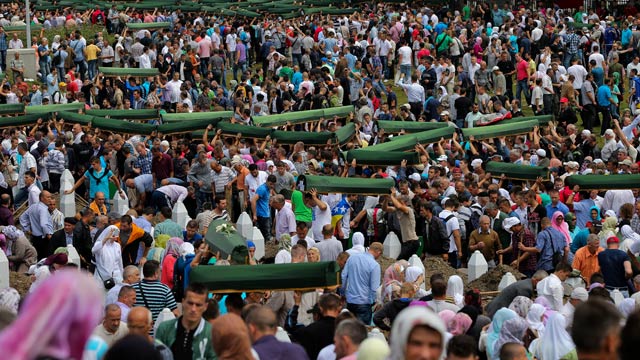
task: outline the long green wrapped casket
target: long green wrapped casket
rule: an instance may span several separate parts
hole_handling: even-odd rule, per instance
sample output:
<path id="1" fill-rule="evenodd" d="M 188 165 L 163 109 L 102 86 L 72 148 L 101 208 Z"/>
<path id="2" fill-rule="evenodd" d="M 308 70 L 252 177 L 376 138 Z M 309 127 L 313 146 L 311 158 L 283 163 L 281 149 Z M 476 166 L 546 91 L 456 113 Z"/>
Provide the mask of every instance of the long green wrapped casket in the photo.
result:
<path id="1" fill-rule="evenodd" d="M 413 150 L 416 144 L 426 144 L 438 142 L 441 138 L 448 139 L 452 139 L 455 129 L 451 127 L 445 127 L 437 129 L 399 136 L 394 136 L 390 141 L 365 148 L 363 151 L 378 151 L 382 152 L 397 151 L 404 151 Z"/>
<path id="2" fill-rule="evenodd" d="M 541 167 L 508 163 L 494 161 L 490 161 L 486 164 L 485 171 L 491 173 L 492 177 L 500 178 L 504 174 L 507 178 L 519 180 L 535 180 L 539 177 L 545 179 L 549 179 L 549 170 L 545 167 Z"/>
<path id="3" fill-rule="evenodd" d="M 29 106 L 25 108 L 26 114 L 44 113 L 48 113 L 66 111 L 78 111 L 84 109 L 85 103 L 76 102 L 78 103 L 59 104 L 45 105 Z"/>
<path id="4" fill-rule="evenodd" d="M 216 293 L 228 293 L 262 291 L 313 290 L 320 288 L 330 288 L 340 285 L 340 278 L 339 267 L 335 261 L 330 262 L 275 264 L 251 265 L 217 266 L 199 266 L 193 269 L 190 274 L 190 282 L 205 284 L 210 291 Z"/>
<path id="5" fill-rule="evenodd" d="M 468 140 L 472 135 L 477 140 L 487 139 L 492 138 L 515 135 L 524 134 L 531 132 L 535 126 L 539 126 L 539 122 L 536 120 L 530 120 L 526 121 L 522 121 L 514 123 L 501 124 L 470 128 L 466 128 L 462 130 L 465 139 Z"/>
<path id="6" fill-rule="evenodd" d="M 576 175 L 568 176 L 565 180 L 565 184 L 571 188 L 572 188 L 576 185 L 580 186 L 580 190 L 617 190 L 640 189 L 640 174 L 618 174 L 614 175 Z"/>
<path id="7" fill-rule="evenodd" d="M 18 104 L 4 104 L 0 105 L 0 115 L 18 114 L 22 114 L 25 112 L 25 108 L 24 104 L 20 103 Z"/>
<path id="8" fill-rule="evenodd" d="M 236 231 L 234 226 L 231 223 L 221 219 L 210 222 L 205 238 L 206 242 L 213 253 L 220 252 L 221 258 L 226 259 L 229 255 L 235 263 L 242 264 L 247 264 L 248 250 L 244 238 Z M 224 226 L 225 226 L 233 231 L 219 231 L 218 228 Z"/>
<path id="9" fill-rule="evenodd" d="M 146 69 L 138 68 L 125 68 L 103 67 L 99 67 L 99 71 L 105 76 L 110 77 L 146 77 L 159 75 L 159 70 L 156 68 L 150 68 Z"/>
<path id="10" fill-rule="evenodd" d="M 214 125 L 223 120 L 229 120 L 234 116 L 234 112 L 230 111 L 221 111 L 217 112 L 203 112 L 181 113 L 165 113 L 161 115 L 162 123 L 175 122 L 191 121 L 202 120 L 210 120 Z"/>
<path id="11" fill-rule="evenodd" d="M 378 128 L 383 130 L 388 133 L 399 133 L 403 130 L 407 133 L 414 133 L 436 129 L 447 127 L 449 123 L 443 122 L 423 122 L 405 121 L 401 121 L 377 120 Z"/>
<path id="12" fill-rule="evenodd" d="M 343 153 L 345 157 L 346 162 L 350 163 L 355 157 L 357 165 L 382 166 L 391 165 L 400 165 L 402 160 L 406 160 L 408 165 L 412 165 L 420 163 L 420 158 L 417 152 L 409 152 L 391 151 L 387 152 L 379 151 L 368 151 L 364 149 L 356 149 Z"/>
<path id="13" fill-rule="evenodd" d="M 320 193 L 336 193 L 351 194 L 374 195 L 389 194 L 391 187 L 395 185 L 393 179 L 360 178 L 354 177 L 350 178 L 329 176 L 302 175 L 298 177 L 298 188 L 303 191 L 307 190 L 315 189 Z"/>
<path id="14" fill-rule="evenodd" d="M 294 125 L 319 120 L 322 118 L 329 119 L 335 116 L 342 118 L 347 116 L 354 111 L 353 106 L 343 106 L 341 107 L 292 112 L 274 115 L 258 116 L 253 118 L 256 126 L 265 127 L 283 126 L 284 125 L 290 124 Z"/>
<path id="15" fill-rule="evenodd" d="M 108 117 L 114 119 L 141 120 L 156 119 L 158 118 L 158 111 L 154 109 L 127 110 L 100 109 L 92 109 L 86 111 L 86 114 L 99 117 Z"/>

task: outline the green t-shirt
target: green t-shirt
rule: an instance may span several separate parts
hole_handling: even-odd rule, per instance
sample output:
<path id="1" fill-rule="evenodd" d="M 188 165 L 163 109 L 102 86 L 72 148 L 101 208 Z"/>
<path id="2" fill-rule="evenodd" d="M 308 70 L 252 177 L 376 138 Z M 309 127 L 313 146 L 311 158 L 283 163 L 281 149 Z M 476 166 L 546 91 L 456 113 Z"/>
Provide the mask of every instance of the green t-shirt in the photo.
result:
<path id="1" fill-rule="evenodd" d="M 463 8 L 463 20 L 469 20 L 470 16 L 470 7 L 467 5 L 466 4 Z"/>
<path id="2" fill-rule="evenodd" d="M 288 67 L 282 67 L 280 71 L 279 76 L 283 77 L 281 76 L 287 75 L 289 80 L 290 82 L 292 78 L 294 73 L 292 68 Z"/>
<path id="3" fill-rule="evenodd" d="M 443 52 L 448 50 L 452 41 L 451 37 L 447 34 L 443 32 L 436 39 L 436 45 L 438 45 L 437 49 L 438 53 Z"/>
<path id="4" fill-rule="evenodd" d="M 298 190 L 294 190 L 291 197 L 291 203 L 294 209 L 295 220 L 298 221 L 307 223 L 312 222 L 312 209 L 308 207 L 304 204 L 304 196 L 302 192 Z"/>

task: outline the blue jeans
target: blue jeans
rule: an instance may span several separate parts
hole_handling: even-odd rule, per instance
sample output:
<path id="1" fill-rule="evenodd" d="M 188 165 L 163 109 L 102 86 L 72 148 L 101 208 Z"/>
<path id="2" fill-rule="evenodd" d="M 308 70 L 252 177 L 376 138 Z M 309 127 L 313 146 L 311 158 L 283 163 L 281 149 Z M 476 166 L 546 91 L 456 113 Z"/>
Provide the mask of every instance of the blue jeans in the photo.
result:
<path id="1" fill-rule="evenodd" d="M 387 60 L 387 56 L 379 56 L 382 64 L 383 69 L 382 70 L 382 79 L 388 78 L 387 77 L 388 67 Z"/>
<path id="2" fill-rule="evenodd" d="M 358 320 L 362 321 L 366 325 L 371 325 L 372 317 L 372 309 L 371 304 L 355 304 L 347 303 L 347 309 L 355 315 Z"/>
<path id="3" fill-rule="evenodd" d="M 41 81 L 46 84 L 46 80 L 47 76 L 50 72 L 49 62 L 46 60 L 40 60 L 39 62 L 41 77 Z"/>
<path id="4" fill-rule="evenodd" d="M 411 65 L 400 65 L 400 71 L 403 75 L 404 73 L 404 83 L 410 83 L 411 81 Z"/>
<path id="5" fill-rule="evenodd" d="M 88 63 L 88 75 L 91 80 L 96 76 L 97 72 L 97 60 L 89 60 Z"/>
<path id="6" fill-rule="evenodd" d="M 523 105 L 521 98 L 521 92 L 524 91 L 525 99 L 526 97 L 527 104 L 530 104 L 530 97 L 528 84 L 528 80 L 526 79 L 524 80 L 518 80 L 517 84 L 516 93 L 516 100 L 517 98 L 520 103 L 522 107 Z"/>

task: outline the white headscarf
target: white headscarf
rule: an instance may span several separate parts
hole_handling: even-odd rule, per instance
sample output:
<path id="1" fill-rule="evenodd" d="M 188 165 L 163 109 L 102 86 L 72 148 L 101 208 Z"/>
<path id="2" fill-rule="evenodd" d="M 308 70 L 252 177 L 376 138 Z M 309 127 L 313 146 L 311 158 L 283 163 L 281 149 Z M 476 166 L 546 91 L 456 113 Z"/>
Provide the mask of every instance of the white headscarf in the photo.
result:
<path id="1" fill-rule="evenodd" d="M 635 254 L 640 253 L 640 235 L 635 232 L 629 225 L 625 225 L 621 227 L 620 232 L 623 238 L 623 242 L 627 242 L 627 249 L 631 250 Z M 626 249 L 622 250 L 626 252 Z"/>
<path id="2" fill-rule="evenodd" d="M 424 270 L 416 266 L 409 266 L 405 271 L 405 281 L 413 283 L 422 275 L 424 274 Z"/>
<path id="3" fill-rule="evenodd" d="M 545 327 L 542 321 L 542 317 L 546 310 L 542 305 L 535 303 L 531 305 L 527 314 L 526 320 L 528 324 L 530 329 L 538 332 L 538 338 L 542 337 L 544 333 Z"/>
<path id="4" fill-rule="evenodd" d="M 364 243 L 365 241 L 364 235 L 360 232 L 355 232 L 352 237 L 352 248 L 347 250 L 347 254 L 348 253 L 352 255 L 359 253 L 364 253 L 365 251 Z"/>
<path id="5" fill-rule="evenodd" d="M 440 333 L 442 342 L 442 350 L 444 353 L 444 346 L 446 339 L 446 329 L 444 324 L 438 315 L 432 311 L 424 307 L 414 306 L 410 306 L 399 313 L 393 323 L 391 332 L 393 336 L 390 343 L 391 353 L 388 360 L 403 360 L 405 356 L 406 345 L 410 334 L 414 327 L 421 325 L 425 325 Z"/>
<path id="6" fill-rule="evenodd" d="M 195 250 L 193 245 L 191 243 L 185 242 L 180 247 L 180 256 L 185 257 L 188 255 L 193 254 L 195 254 Z"/>
<path id="7" fill-rule="evenodd" d="M 541 356 L 540 360 L 552 360 L 559 359 L 574 349 L 575 349 L 575 345 L 571 337 L 566 330 L 566 321 L 564 316 L 560 313 L 554 312 L 548 319 L 544 334 L 540 339 Z"/>
<path id="8" fill-rule="evenodd" d="M 636 310 L 637 306 L 635 299 L 630 298 L 626 298 L 619 304 L 617 305 L 618 309 L 625 318 L 627 318 Z"/>
<path id="9" fill-rule="evenodd" d="M 449 277 L 447 285 L 446 295 L 452 297 L 456 305 L 460 307 L 464 307 L 464 285 L 462 280 L 459 275 L 454 275 Z"/>
<path id="10" fill-rule="evenodd" d="M 113 241 L 115 238 L 119 237 L 120 230 L 118 226 L 112 225 L 110 225 L 104 229 L 96 240 L 96 242 L 102 242 L 106 239 L 110 237 Z"/>

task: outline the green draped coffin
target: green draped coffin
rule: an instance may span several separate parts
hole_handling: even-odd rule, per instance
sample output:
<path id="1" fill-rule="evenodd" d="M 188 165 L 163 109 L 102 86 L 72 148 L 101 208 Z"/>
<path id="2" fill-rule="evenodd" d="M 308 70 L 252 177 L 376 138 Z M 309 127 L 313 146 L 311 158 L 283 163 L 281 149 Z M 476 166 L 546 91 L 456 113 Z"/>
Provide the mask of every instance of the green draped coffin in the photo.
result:
<path id="1" fill-rule="evenodd" d="M 452 139 L 455 129 L 451 127 L 442 128 L 410 134 L 392 137 L 390 141 L 363 149 L 363 151 L 378 151 L 382 152 L 395 151 L 404 151 L 413 150 L 417 143 L 425 144 L 438 142 L 441 138 Z"/>
<path id="2" fill-rule="evenodd" d="M 217 129 L 222 130 L 222 133 L 226 135 L 235 135 L 241 132 L 242 137 L 249 138 L 255 138 L 264 139 L 267 135 L 271 135 L 273 131 L 269 128 L 260 128 L 258 127 L 232 123 L 224 121 L 220 121 L 216 126 Z M 209 132 L 213 135 L 215 132 L 211 131 Z"/>
<path id="3" fill-rule="evenodd" d="M 108 117 L 114 119 L 143 120 L 152 119 L 158 119 L 158 111 L 154 109 L 128 110 L 119 110 L 93 109 L 91 110 L 87 110 L 85 114 L 89 115 L 101 117 Z"/>
<path id="4" fill-rule="evenodd" d="M 546 126 L 549 122 L 553 121 L 553 116 L 551 115 L 543 115 L 539 116 L 519 117 L 508 119 L 506 119 L 499 122 L 497 124 L 501 125 L 508 124 L 512 124 L 529 121 L 532 120 L 537 120 L 540 126 Z M 491 125 L 486 125 L 489 126 L 493 126 Z"/>
<path id="5" fill-rule="evenodd" d="M 357 165 L 383 166 L 392 165 L 400 165 L 402 160 L 406 160 L 408 165 L 418 164 L 420 160 L 418 153 L 414 152 L 389 151 L 387 152 L 369 151 L 362 149 L 355 150 L 351 150 L 344 153 L 346 162 L 350 163 L 355 157 Z"/>
<path id="6" fill-rule="evenodd" d="M 501 124 L 470 128 L 466 128 L 462 130 L 465 140 L 469 140 L 472 135 L 477 140 L 516 135 L 528 133 L 533 130 L 534 127 L 539 125 L 538 120 L 529 120 L 510 124 Z"/>
<path id="7" fill-rule="evenodd" d="M 391 187 L 395 185 L 394 179 L 359 178 L 355 177 L 351 178 L 327 176 L 302 175 L 298 177 L 298 186 L 301 191 L 315 189 L 320 193 L 335 193 L 372 195 L 389 194 Z"/>
<path id="8" fill-rule="evenodd" d="M 75 112 L 67 111 L 69 112 L 63 112 L 58 115 L 58 118 L 63 120 L 68 123 L 78 123 L 82 125 L 88 125 L 93 123 L 96 118 L 95 116 L 86 115 Z M 118 121 L 120 120 L 115 120 Z"/>
<path id="9" fill-rule="evenodd" d="M 379 129 L 383 129 L 387 133 L 398 133 L 403 130 L 407 133 L 414 133 L 443 128 L 449 125 L 445 122 L 424 122 L 402 121 L 398 121 L 378 120 L 377 123 Z"/>
<path id="10" fill-rule="evenodd" d="M 335 116 L 341 117 L 345 117 L 355 110 L 352 105 L 333 108 L 312 110 L 286 113 L 274 115 L 258 116 L 253 118 L 256 126 L 265 127 L 285 126 L 289 123 L 293 125 L 320 120 L 322 118 L 329 119 Z"/>
<path id="11" fill-rule="evenodd" d="M 47 105 L 29 106 L 25 107 L 26 114 L 47 113 L 66 111 L 72 111 L 76 112 L 80 110 L 84 109 L 84 103 L 77 102 L 79 103 L 57 104 Z"/>
<path id="12" fill-rule="evenodd" d="M 191 270 L 190 277 L 190 283 L 202 283 L 213 293 L 227 293 L 261 291 L 313 290 L 320 288 L 328 288 L 340 285 L 340 276 L 338 263 L 332 262 L 276 264 L 250 265 L 218 266 L 199 266 Z"/>
<path id="13" fill-rule="evenodd" d="M 221 219 L 210 222 L 205 238 L 205 239 L 210 249 L 213 253 L 220 252 L 221 258 L 226 259 L 229 255 L 233 261 L 238 264 L 246 264 L 248 259 L 248 249 L 246 245 L 245 240 L 235 229 L 231 223 Z M 235 230 L 230 232 L 220 232 L 215 229 L 223 224 Z"/>
<path id="14" fill-rule="evenodd" d="M 8 127 L 23 126 L 32 125 L 36 123 L 39 118 L 43 118 L 43 120 L 50 118 L 48 113 L 44 113 L 42 114 L 31 114 L 19 116 L 5 117 L 0 118 L 0 127 Z"/>
<path id="15" fill-rule="evenodd" d="M 329 132 L 304 132 L 282 131 L 274 130 L 271 137 L 277 139 L 279 143 L 294 144 L 299 141 L 305 142 L 305 145 L 326 145 L 330 140 L 333 144 L 336 138 L 335 133 Z"/>
<path id="16" fill-rule="evenodd" d="M 25 108 L 24 104 L 20 103 L 18 104 L 4 104 L 0 105 L 0 115 L 2 115 L 21 114 L 25 112 Z"/>
<path id="17" fill-rule="evenodd" d="M 158 132 L 165 134 L 169 134 L 189 132 L 205 129 L 210 124 L 215 126 L 217 124 L 208 119 L 199 119 L 197 120 L 165 123 L 157 126 Z M 215 134 L 215 130 L 211 130 L 209 133 L 212 135 Z"/>
<path id="18" fill-rule="evenodd" d="M 216 124 L 220 121 L 225 120 L 230 120 L 234 115 L 234 111 L 222 111 L 218 112 L 203 112 L 181 113 L 167 113 L 161 114 L 162 123 L 175 122 L 192 121 L 205 119 L 211 121 L 212 124 Z"/>
<path id="19" fill-rule="evenodd" d="M 129 29 L 134 30 L 140 30 L 144 29 L 148 30 L 157 29 L 170 28 L 172 23 L 168 22 L 155 22 L 153 23 L 127 23 L 126 25 Z"/>
<path id="20" fill-rule="evenodd" d="M 146 77 L 159 75 L 159 70 L 156 68 L 145 69 L 137 68 L 125 68 L 103 67 L 99 67 L 99 71 L 105 76 L 110 77 Z"/>
<path id="21" fill-rule="evenodd" d="M 93 127 L 112 132 L 119 133 L 137 134 L 148 135 L 152 134 L 156 129 L 156 125 L 149 124 L 136 122 L 130 122 L 122 120 L 114 119 L 109 119 L 102 117 L 94 117 L 92 124 Z"/>
<path id="22" fill-rule="evenodd" d="M 535 180 L 539 177 L 545 179 L 549 179 L 549 168 L 541 167 L 500 162 L 490 161 L 486 164 L 485 171 L 491 173 L 492 177 L 500 178 L 504 174 L 507 178 L 521 180 Z"/>
<path id="23" fill-rule="evenodd" d="M 335 132 L 336 141 L 341 145 L 345 144 L 346 143 L 352 138 L 355 133 L 355 124 L 353 123 L 349 123 L 337 130 Z"/>
<path id="24" fill-rule="evenodd" d="M 574 175 L 566 177 L 565 184 L 571 188 L 572 188 L 576 185 L 580 186 L 580 190 L 617 190 L 640 189 L 640 174 L 617 174 L 615 175 Z"/>

